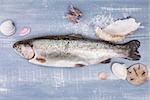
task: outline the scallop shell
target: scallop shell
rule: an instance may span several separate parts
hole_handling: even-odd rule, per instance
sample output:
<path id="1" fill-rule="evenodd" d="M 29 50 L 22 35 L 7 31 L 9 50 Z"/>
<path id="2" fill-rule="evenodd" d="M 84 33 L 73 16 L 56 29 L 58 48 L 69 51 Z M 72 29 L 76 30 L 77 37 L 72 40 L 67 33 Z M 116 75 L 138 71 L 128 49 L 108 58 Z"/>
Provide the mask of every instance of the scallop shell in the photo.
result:
<path id="1" fill-rule="evenodd" d="M 8 20 L 4 21 L 0 26 L 0 29 L 1 33 L 7 36 L 9 36 L 15 33 L 16 32 L 16 28 L 13 22 L 14 21 Z"/>
<path id="2" fill-rule="evenodd" d="M 30 33 L 31 32 L 31 28 L 29 27 L 24 27 L 20 30 L 19 34 L 20 36 L 24 36 Z"/>

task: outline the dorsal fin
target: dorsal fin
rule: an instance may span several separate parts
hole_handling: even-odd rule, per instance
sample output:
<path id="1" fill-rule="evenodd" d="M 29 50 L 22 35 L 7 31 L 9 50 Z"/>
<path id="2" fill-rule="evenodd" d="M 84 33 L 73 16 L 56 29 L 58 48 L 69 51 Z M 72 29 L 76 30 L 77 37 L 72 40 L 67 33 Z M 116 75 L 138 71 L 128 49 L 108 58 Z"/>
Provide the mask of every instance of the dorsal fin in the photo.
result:
<path id="1" fill-rule="evenodd" d="M 85 38 L 83 35 L 79 34 L 69 34 L 66 36 L 71 36 L 72 37 L 81 39 Z"/>
<path id="2" fill-rule="evenodd" d="M 94 41 L 98 41 L 100 40 L 96 40 L 91 38 L 87 38 L 87 37 L 80 34 L 69 34 L 65 35 L 50 35 L 38 37 L 36 37 L 29 39 L 21 40 L 24 42 L 30 42 L 34 40 L 43 39 L 57 40 L 89 40 Z"/>
<path id="3" fill-rule="evenodd" d="M 61 40 L 61 39 L 64 40 L 68 39 L 72 40 L 76 40 L 85 39 L 85 37 L 83 35 L 79 34 L 69 34 L 65 35 L 50 35 L 48 36 L 36 37 L 29 40 L 40 39 L 48 39 Z"/>

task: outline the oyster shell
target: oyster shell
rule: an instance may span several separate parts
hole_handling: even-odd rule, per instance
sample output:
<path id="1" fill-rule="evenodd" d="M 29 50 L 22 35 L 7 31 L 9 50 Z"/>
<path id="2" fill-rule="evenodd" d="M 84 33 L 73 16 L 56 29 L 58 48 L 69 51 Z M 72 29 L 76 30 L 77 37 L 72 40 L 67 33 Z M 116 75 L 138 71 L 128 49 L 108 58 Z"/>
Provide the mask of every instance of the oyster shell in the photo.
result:
<path id="1" fill-rule="evenodd" d="M 101 39 L 104 40 L 108 41 L 115 42 L 121 41 L 125 39 L 127 35 L 131 34 L 132 32 L 137 30 L 139 28 L 140 24 L 139 22 L 135 22 L 137 21 L 133 18 L 126 18 L 128 19 L 124 19 L 118 20 L 114 22 L 102 29 L 99 27 L 97 27 L 95 31 L 96 31 L 96 36 Z"/>

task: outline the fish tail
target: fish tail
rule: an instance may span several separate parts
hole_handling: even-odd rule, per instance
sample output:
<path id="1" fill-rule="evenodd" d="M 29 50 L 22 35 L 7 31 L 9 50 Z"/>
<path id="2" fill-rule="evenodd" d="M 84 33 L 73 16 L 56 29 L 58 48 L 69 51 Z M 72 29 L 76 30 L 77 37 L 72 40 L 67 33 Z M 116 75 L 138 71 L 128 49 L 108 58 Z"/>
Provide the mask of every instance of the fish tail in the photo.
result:
<path id="1" fill-rule="evenodd" d="M 127 51 L 127 59 L 132 60 L 140 60 L 141 56 L 138 50 L 138 49 L 140 46 L 140 42 L 137 40 L 131 40 L 133 41 L 129 41 L 129 42 L 125 44 Z"/>

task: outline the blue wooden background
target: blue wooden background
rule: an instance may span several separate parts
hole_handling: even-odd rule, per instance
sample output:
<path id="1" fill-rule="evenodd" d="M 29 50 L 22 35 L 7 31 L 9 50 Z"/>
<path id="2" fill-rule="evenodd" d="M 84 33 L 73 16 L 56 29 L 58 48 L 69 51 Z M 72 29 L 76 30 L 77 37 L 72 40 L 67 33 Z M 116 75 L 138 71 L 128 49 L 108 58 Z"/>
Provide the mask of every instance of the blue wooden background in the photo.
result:
<path id="1" fill-rule="evenodd" d="M 116 79 L 114 75 L 112 75 L 110 68 L 111 64 L 101 65 L 94 65 L 86 67 L 80 68 L 49 68 L 31 64 L 26 61 L 16 54 L 12 48 L 12 44 L 16 41 L 37 36 L 49 35 L 56 34 L 81 33 L 92 37 L 94 33 L 93 28 L 89 28 L 88 24 L 94 16 L 101 15 L 107 16 L 110 15 L 115 19 L 121 18 L 129 15 L 134 17 L 141 22 L 141 28 L 136 31 L 134 35 L 129 36 L 129 37 L 126 41 L 134 39 L 138 39 L 141 43 L 140 52 L 142 56 L 141 61 L 129 61 L 121 59 L 113 59 L 113 62 L 118 61 L 123 62 L 129 65 L 136 63 L 142 63 L 147 65 L 150 71 L 150 57 L 149 53 L 150 47 L 150 40 L 149 36 L 150 32 L 149 17 L 150 13 L 149 12 L 149 0 L 0 0 L 0 23 L 7 19 L 11 19 L 14 21 L 17 28 L 17 31 L 15 35 L 8 37 L 4 36 L 0 33 L 0 100 L 150 100 L 150 85 L 149 80 L 142 85 L 138 86 L 131 85 L 127 81 L 121 80 Z M 81 19 L 80 23 L 76 25 L 70 24 L 67 20 L 63 18 L 67 11 L 67 9 L 70 4 L 74 5 L 81 9 L 84 15 Z M 23 26 L 30 26 L 32 30 L 30 34 L 24 37 L 20 37 L 18 33 Z M 105 81 L 98 80 L 97 74 L 102 71 L 105 71 L 109 73 L 109 79 Z"/>

